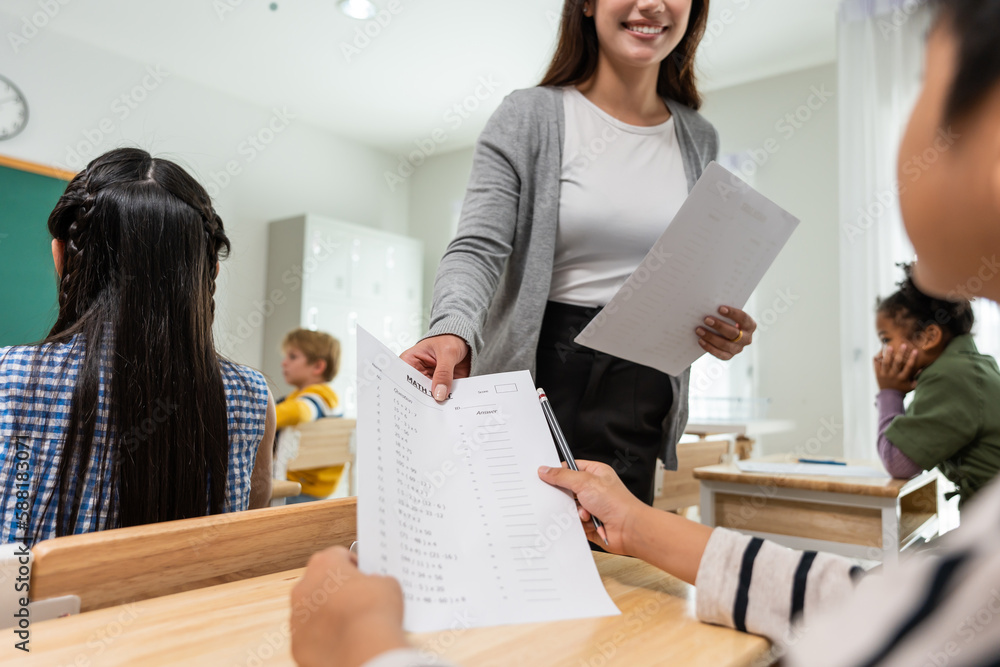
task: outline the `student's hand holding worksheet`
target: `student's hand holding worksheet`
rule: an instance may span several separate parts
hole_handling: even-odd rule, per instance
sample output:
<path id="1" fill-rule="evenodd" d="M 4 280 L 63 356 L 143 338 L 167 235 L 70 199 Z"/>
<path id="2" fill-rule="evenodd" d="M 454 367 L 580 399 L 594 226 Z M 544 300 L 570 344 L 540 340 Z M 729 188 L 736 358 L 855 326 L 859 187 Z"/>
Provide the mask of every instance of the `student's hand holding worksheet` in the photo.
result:
<path id="1" fill-rule="evenodd" d="M 690 584 L 694 584 L 705 548 L 713 529 L 668 512 L 645 505 L 629 492 L 612 467 L 599 462 L 576 460 L 579 472 L 563 468 L 539 467 L 539 477 L 545 482 L 572 492 L 577 500 L 579 513 L 588 538 L 595 543 L 600 539 L 590 519 L 591 515 L 600 517 L 607 535 L 609 551 L 642 559 Z"/>
<path id="2" fill-rule="evenodd" d="M 359 566 L 362 572 L 397 577 L 405 600 L 405 629 L 415 632 L 494 625 L 613 615 L 620 613 L 606 593 L 579 522 L 577 508 L 570 495 L 541 482 L 536 472 L 540 466 L 559 466 L 559 457 L 529 372 L 523 371 L 456 379 L 444 403 L 434 400 L 430 382 L 362 328 L 358 327 L 358 419 L 357 438 Z"/>
<path id="3" fill-rule="evenodd" d="M 604 525 L 608 542 L 605 550 L 619 554 L 628 554 L 625 526 L 629 524 L 634 513 L 640 511 L 646 506 L 628 490 L 611 467 L 598 462 L 577 460 L 578 472 L 564 467 L 539 467 L 539 477 L 546 483 L 569 490 L 574 494 L 577 500 L 579 514 L 589 540 L 597 545 L 603 542 L 591 520 L 591 515 L 599 517 Z"/>
<path id="4" fill-rule="evenodd" d="M 293 657 L 300 667 L 320 667 L 331 664 L 331 656 L 336 655 L 336 664 L 346 667 L 356 667 L 387 651 L 408 646 L 402 627 L 403 613 L 403 597 L 399 582 L 389 577 L 361 574 L 353 554 L 339 545 L 317 553 L 311 557 L 303 577 L 293 589 L 291 623 Z"/>

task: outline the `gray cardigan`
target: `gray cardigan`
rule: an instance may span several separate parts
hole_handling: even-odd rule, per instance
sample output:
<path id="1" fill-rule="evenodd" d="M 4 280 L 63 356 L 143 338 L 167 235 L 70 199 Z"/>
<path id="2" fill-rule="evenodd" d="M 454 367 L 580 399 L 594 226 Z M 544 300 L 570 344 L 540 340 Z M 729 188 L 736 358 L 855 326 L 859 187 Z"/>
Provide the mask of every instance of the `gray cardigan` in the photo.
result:
<path id="1" fill-rule="evenodd" d="M 439 265 L 434 287 L 430 326 L 426 337 L 452 333 L 464 339 L 471 347 L 473 375 L 527 369 L 534 373 L 537 344 L 550 287 L 558 222 L 565 121 L 561 88 L 537 87 L 515 91 L 506 97 L 486 125 L 477 142 L 472 169 L 456 237 L 450 243 Z M 666 103 L 673 117 L 690 190 L 718 152 L 718 136 L 713 126 L 694 110 L 667 98 Z M 664 438 L 660 457 L 668 469 L 677 469 L 676 446 L 687 423 L 689 370 L 672 379 L 674 401 L 663 425 Z"/>

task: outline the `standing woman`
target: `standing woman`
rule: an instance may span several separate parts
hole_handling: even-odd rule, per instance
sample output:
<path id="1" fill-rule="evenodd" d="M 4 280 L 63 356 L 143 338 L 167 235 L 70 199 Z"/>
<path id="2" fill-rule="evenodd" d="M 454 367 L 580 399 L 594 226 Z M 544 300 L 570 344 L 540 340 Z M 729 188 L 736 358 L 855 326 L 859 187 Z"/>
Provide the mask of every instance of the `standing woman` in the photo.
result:
<path id="1" fill-rule="evenodd" d="M 686 426 L 689 370 L 677 377 L 575 344 L 573 339 L 634 271 L 672 219 L 707 164 L 718 156 L 717 131 L 697 112 L 702 100 L 695 86 L 694 57 L 707 22 L 708 0 L 565 0 L 557 50 L 540 87 L 512 92 L 495 112 L 478 140 L 458 234 L 448 247 L 437 272 L 429 333 L 401 357 L 433 380 L 434 398 L 446 398 L 453 377 L 531 368 L 538 385 L 545 388 L 576 457 L 610 463 L 634 495 L 651 505 L 657 457 L 676 469 L 676 445 Z M 704 350 L 728 361 L 751 342 L 756 323 L 740 309 L 722 307 L 693 333 Z"/>

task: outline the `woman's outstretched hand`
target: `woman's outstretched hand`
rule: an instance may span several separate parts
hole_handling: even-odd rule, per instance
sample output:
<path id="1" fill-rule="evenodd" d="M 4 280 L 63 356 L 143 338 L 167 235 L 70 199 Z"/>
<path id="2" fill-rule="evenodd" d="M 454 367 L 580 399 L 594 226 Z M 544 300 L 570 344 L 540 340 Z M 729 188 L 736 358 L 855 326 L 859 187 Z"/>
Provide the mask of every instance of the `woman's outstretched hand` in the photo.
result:
<path id="1" fill-rule="evenodd" d="M 432 380 L 432 394 L 436 401 L 445 401 L 451 391 L 452 379 L 469 377 L 471 370 L 471 352 L 468 344 L 461 337 L 449 334 L 445 334 L 423 339 L 400 355 L 401 359 Z"/>

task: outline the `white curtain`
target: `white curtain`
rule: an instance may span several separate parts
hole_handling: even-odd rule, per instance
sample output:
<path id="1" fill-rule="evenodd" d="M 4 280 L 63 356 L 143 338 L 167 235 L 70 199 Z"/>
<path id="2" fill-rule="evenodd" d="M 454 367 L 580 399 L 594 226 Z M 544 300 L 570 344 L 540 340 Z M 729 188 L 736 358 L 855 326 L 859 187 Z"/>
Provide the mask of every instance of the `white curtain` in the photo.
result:
<path id="1" fill-rule="evenodd" d="M 898 144 L 920 87 L 925 39 L 932 13 L 929 8 L 911 0 L 844 0 L 839 9 L 838 48 L 840 215 L 841 317 L 845 452 L 846 458 L 877 459 L 876 440 L 877 416 L 873 401 L 877 392 L 871 361 L 880 348 L 875 331 L 874 310 L 877 298 L 889 295 L 903 275 L 895 263 L 913 260 L 913 250 L 905 235 L 898 207 L 898 186 L 896 172 Z"/>
<path id="2" fill-rule="evenodd" d="M 898 144 L 921 85 L 925 39 L 934 14 L 925 2 L 914 0 L 844 0 L 840 7 L 838 38 L 840 175 L 841 265 L 841 304 L 845 457 L 867 459 L 877 458 L 876 445 L 877 414 L 874 404 L 877 387 L 870 362 L 880 347 L 875 334 L 874 309 L 877 298 L 891 294 L 902 275 L 895 263 L 915 258 L 902 225 L 897 194 L 900 187 L 919 187 L 919 168 L 904 173 L 903 182 L 896 182 Z M 1000 355 L 1000 310 L 993 302 L 974 302 L 977 323 L 975 330 L 978 348 L 985 354 Z"/>

